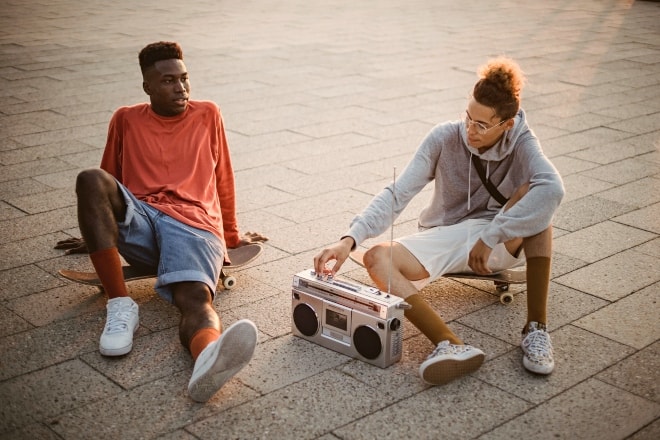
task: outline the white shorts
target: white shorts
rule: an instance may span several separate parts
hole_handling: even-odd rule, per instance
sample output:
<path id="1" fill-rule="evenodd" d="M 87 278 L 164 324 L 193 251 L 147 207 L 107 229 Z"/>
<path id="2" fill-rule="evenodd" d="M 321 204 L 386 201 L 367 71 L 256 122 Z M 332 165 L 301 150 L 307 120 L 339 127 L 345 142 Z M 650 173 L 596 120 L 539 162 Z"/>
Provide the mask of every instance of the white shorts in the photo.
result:
<path id="1" fill-rule="evenodd" d="M 393 240 L 401 244 L 414 255 L 430 275 L 429 278 L 413 281 L 416 288 L 421 289 L 429 283 L 447 273 L 472 272 L 468 265 L 469 253 L 480 236 L 483 229 L 490 224 L 490 220 L 482 219 L 471 219 L 454 225 L 437 227 L 421 231 L 417 233 Z M 494 272 L 525 265 L 524 251 L 516 258 L 509 253 L 504 244 L 500 242 L 493 250 L 488 261 L 489 268 Z"/>

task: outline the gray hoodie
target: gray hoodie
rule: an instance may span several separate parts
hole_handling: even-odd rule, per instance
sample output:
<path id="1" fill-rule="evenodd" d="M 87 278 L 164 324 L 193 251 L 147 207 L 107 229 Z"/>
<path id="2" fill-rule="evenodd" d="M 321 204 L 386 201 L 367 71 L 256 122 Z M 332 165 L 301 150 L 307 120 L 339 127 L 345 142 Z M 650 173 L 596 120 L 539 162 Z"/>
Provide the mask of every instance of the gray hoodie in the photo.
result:
<path id="1" fill-rule="evenodd" d="M 554 166 L 544 154 L 537 138 L 527 124 L 525 114 L 522 108 L 515 118 L 513 127 L 491 148 L 480 156 L 477 149 L 468 145 L 464 121 L 447 122 L 435 126 L 424 139 L 411 160 L 396 180 L 394 201 L 392 195 L 392 183 L 376 196 L 362 212 L 352 220 L 349 231 L 343 235 L 352 237 L 357 245 L 386 231 L 391 226 L 393 215 L 397 218 L 413 197 L 419 193 L 429 182 L 434 181 L 433 195 L 429 204 L 421 211 L 418 222 L 420 230 L 459 223 L 468 219 L 488 219 L 492 221 L 480 237 L 485 244 L 492 248 L 497 244 L 519 237 L 528 237 L 544 231 L 552 223 L 552 218 L 564 195 L 564 190 L 561 178 Z M 492 182 L 505 197 L 509 198 L 518 187 L 529 182 L 530 186 L 529 192 L 507 212 L 501 212 L 501 205 L 492 198 L 481 181 L 471 161 L 472 154 L 479 156 Z"/>

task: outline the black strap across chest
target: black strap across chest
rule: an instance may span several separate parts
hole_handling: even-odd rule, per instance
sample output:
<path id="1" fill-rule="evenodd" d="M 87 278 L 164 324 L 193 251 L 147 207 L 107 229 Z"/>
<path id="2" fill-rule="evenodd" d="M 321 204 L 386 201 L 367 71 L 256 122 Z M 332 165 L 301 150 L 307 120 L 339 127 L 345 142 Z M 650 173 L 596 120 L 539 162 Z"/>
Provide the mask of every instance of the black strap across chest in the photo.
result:
<path id="1" fill-rule="evenodd" d="M 485 171 L 481 162 L 478 156 L 472 154 L 471 158 L 473 163 L 482 182 L 490 194 L 496 201 L 502 205 L 505 205 L 508 199 L 501 194 L 495 186 L 490 180 L 486 178 Z"/>

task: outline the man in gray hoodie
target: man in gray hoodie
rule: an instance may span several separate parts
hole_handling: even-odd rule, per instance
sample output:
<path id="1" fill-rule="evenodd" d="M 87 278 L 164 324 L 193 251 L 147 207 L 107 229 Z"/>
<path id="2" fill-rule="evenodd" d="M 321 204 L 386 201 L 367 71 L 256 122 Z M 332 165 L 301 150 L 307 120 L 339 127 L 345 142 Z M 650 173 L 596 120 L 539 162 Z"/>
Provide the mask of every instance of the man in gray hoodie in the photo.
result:
<path id="1" fill-rule="evenodd" d="M 520 95 L 525 78 L 518 65 L 511 59 L 500 57 L 481 67 L 464 116 L 461 120 L 439 124 L 430 131 L 396 182 L 387 187 L 352 221 L 349 229 L 338 242 L 324 249 L 313 258 L 316 273 L 336 273 L 352 251 L 365 240 L 383 234 L 412 199 L 431 181 L 434 185 L 432 198 L 418 218 L 419 232 L 396 240 L 375 245 L 365 253 L 364 262 L 370 276 L 379 288 L 404 298 L 412 307 L 404 314 L 436 347 L 420 367 L 420 376 L 429 384 L 444 384 L 478 369 L 486 356 L 482 351 L 463 342 L 419 294 L 419 289 L 446 273 L 471 271 L 477 274 L 486 274 L 527 264 L 527 316 L 521 344 L 524 368 L 538 374 L 550 374 L 554 367 L 552 344 L 547 330 L 547 301 L 551 268 L 552 240 L 552 218 L 564 194 L 563 183 L 556 169 L 544 154 L 538 140 L 527 124 L 525 113 L 520 107 Z M 488 189 L 479 176 L 477 165 L 500 194 Z M 331 259 L 336 261 L 330 269 L 325 266 Z"/>

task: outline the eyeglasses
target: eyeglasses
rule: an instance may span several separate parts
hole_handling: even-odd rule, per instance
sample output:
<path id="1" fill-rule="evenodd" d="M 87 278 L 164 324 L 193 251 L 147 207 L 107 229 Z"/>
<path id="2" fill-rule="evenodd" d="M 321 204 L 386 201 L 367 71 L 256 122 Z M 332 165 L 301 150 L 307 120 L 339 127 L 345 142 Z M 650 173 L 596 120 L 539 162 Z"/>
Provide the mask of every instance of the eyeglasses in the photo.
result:
<path id="1" fill-rule="evenodd" d="M 464 112 L 461 118 L 465 121 L 466 130 L 469 130 L 470 125 L 475 125 L 477 133 L 481 135 L 485 134 L 492 129 L 502 124 L 509 119 L 504 119 L 497 124 L 490 127 L 488 127 L 481 122 L 473 121 L 467 113 L 468 112 Z"/>

